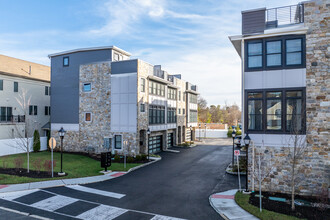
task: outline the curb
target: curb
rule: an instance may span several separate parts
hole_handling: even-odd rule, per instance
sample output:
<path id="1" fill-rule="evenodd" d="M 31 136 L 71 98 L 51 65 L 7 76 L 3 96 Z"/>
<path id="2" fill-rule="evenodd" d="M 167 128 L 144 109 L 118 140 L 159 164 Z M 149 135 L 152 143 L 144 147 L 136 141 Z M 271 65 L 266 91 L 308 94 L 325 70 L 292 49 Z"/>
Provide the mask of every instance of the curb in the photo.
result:
<path id="1" fill-rule="evenodd" d="M 239 172 L 233 172 L 228 170 L 231 163 L 227 166 L 227 167 L 225 171 L 227 171 L 225 172 L 232 175 L 236 175 L 237 177 L 238 173 Z M 246 176 L 246 172 L 240 172 L 240 175 L 242 175 Z"/>
<path id="2" fill-rule="evenodd" d="M 211 201 L 211 197 L 215 194 L 213 194 L 209 196 L 209 202 L 211 206 L 222 218 L 226 220 L 231 220 L 221 212 L 215 207 Z"/>
<path id="3" fill-rule="evenodd" d="M 162 159 L 161 157 L 156 159 L 156 157 L 153 157 L 151 162 L 140 165 L 129 169 L 126 174 L 136 170 L 152 164 L 157 162 L 161 160 Z"/>

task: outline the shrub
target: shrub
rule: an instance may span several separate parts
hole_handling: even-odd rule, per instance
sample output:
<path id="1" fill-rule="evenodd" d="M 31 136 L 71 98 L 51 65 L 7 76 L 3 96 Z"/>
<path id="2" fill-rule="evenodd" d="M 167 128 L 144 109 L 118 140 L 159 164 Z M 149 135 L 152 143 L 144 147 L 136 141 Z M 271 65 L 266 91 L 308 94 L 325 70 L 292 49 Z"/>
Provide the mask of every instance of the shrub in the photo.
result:
<path id="1" fill-rule="evenodd" d="M 120 157 L 117 153 L 114 157 L 114 162 L 120 162 Z"/>
<path id="2" fill-rule="evenodd" d="M 40 172 L 42 165 L 42 160 L 39 158 L 38 158 L 32 162 L 32 165 L 37 172 L 40 173 Z"/>
<path id="3" fill-rule="evenodd" d="M 52 165 L 51 167 L 52 163 L 51 160 L 45 160 L 43 165 L 44 169 L 50 173 L 51 173 L 52 169 Z M 53 160 L 53 169 L 55 169 L 56 165 L 56 160 Z"/>
<path id="4" fill-rule="evenodd" d="M 232 133 L 233 131 L 232 127 L 229 127 L 227 134 L 227 137 L 232 137 Z"/>
<path id="5" fill-rule="evenodd" d="M 141 160 L 144 161 L 148 160 L 147 159 L 147 155 L 143 154 L 141 156 Z"/>
<path id="6" fill-rule="evenodd" d="M 39 152 L 40 150 L 40 138 L 39 131 L 37 130 L 34 131 L 33 142 L 33 151 L 35 152 Z"/>
<path id="7" fill-rule="evenodd" d="M 126 160 L 127 163 L 133 163 L 134 161 L 134 157 L 128 156 Z"/>
<path id="8" fill-rule="evenodd" d="M 24 159 L 22 157 L 18 157 L 14 159 L 15 168 L 17 169 L 21 169 L 23 167 Z"/>
<path id="9" fill-rule="evenodd" d="M 142 161 L 142 155 L 136 155 L 135 159 L 137 160 L 135 161 Z"/>
<path id="10" fill-rule="evenodd" d="M 8 156 L 3 156 L 2 159 L 2 166 L 5 170 L 8 166 L 8 160 L 7 162 Z"/>
<path id="11" fill-rule="evenodd" d="M 236 135 L 242 135 L 242 131 L 240 130 L 239 126 L 237 126 L 236 131 Z"/>

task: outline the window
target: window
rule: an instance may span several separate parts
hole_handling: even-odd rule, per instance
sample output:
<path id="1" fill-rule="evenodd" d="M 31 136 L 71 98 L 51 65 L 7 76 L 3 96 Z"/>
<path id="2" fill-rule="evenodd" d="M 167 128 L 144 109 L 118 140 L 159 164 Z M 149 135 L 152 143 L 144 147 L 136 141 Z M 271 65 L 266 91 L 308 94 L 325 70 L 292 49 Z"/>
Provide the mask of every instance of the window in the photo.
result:
<path id="1" fill-rule="evenodd" d="M 120 59 L 119 54 L 115 53 L 114 54 L 114 61 L 119 61 Z"/>
<path id="2" fill-rule="evenodd" d="M 115 149 L 121 149 L 122 147 L 122 135 L 115 135 Z"/>
<path id="3" fill-rule="evenodd" d="M 165 122 L 165 107 L 163 106 L 149 105 L 149 124 L 164 124 Z"/>
<path id="4" fill-rule="evenodd" d="M 183 107 L 182 112 L 182 114 L 185 115 L 185 109 Z"/>
<path id="5" fill-rule="evenodd" d="M 145 92 L 145 79 L 143 78 L 141 78 L 141 85 L 139 86 L 141 86 L 140 90 L 142 91 L 140 92 Z"/>
<path id="6" fill-rule="evenodd" d="M 111 146 L 111 138 L 104 138 L 104 148 L 109 150 Z"/>
<path id="7" fill-rule="evenodd" d="M 69 66 L 69 57 L 63 57 L 63 66 Z"/>
<path id="8" fill-rule="evenodd" d="M 0 80 L 0 91 L 4 90 L 3 89 L 3 80 Z"/>
<path id="9" fill-rule="evenodd" d="M 248 126 L 248 130 L 262 130 L 262 100 L 263 94 L 260 92 L 256 93 L 254 92 L 250 92 L 252 93 L 248 93 L 248 118 L 247 122 Z"/>
<path id="10" fill-rule="evenodd" d="M 150 81 L 149 84 L 149 94 L 152 95 L 165 96 L 165 86 L 166 85 L 162 84 L 152 81 Z"/>
<path id="11" fill-rule="evenodd" d="M 190 110 L 189 113 L 190 113 L 189 116 L 189 122 L 197 122 L 198 121 L 197 110 Z"/>
<path id="12" fill-rule="evenodd" d="M 197 103 L 197 95 L 193 94 L 189 94 L 190 99 L 190 103 L 198 104 Z"/>
<path id="13" fill-rule="evenodd" d="M 167 111 L 167 123 L 176 123 L 176 108 L 168 108 Z"/>
<path id="14" fill-rule="evenodd" d="M 45 86 L 45 95 L 49 96 L 48 95 L 50 96 L 50 87 L 49 86 Z"/>
<path id="15" fill-rule="evenodd" d="M 187 93 L 183 92 L 183 102 L 187 101 L 186 100 L 186 94 Z"/>
<path id="16" fill-rule="evenodd" d="M 12 107 L 0 107 L 0 122 L 7 122 L 12 121 Z"/>
<path id="17" fill-rule="evenodd" d="M 269 41 L 267 42 L 266 43 L 266 62 L 268 67 L 275 66 L 281 66 L 282 64 L 282 46 L 281 41 Z"/>
<path id="18" fill-rule="evenodd" d="M 181 91 L 179 91 L 178 94 L 178 100 L 181 101 Z"/>
<path id="19" fill-rule="evenodd" d="M 293 39 L 289 40 L 286 40 L 286 65 L 301 65 L 302 63 L 302 39 Z"/>
<path id="20" fill-rule="evenodd" d="M 14 82 L 14 92 L 18 92 L 18 82 Z"/>
<path id="21" fill-rule="evenodd" d="M 92 117 L 91 113 L 85 113 L 85 120 L 86 122 L 90 122 Z"/>
<path id="22" fill-rule="evenodd" d="M 168 88 L 168 99 L 175 100 L 176 100 L 176 96 L 177 95 L 176 91 L 177 93 L 176 89 Z"/>
<path id="23" fill-rule="evenodd" d="M 248 132 L 281 133 L 288 133 L 305 132 L 305 88 L 284 88 L 286 89 L 247 91 L 246 111 L 246 129 Z"/>
<path id="24" fill-rule="evenodd" d="M 248 68 L 258 68 L 262 67 L 262 43 L 260 42 L 256 42 L 258 43 L 248 43 L 247 45 L 248 49 Z"/>
<path id="25" fill-rule="evenodd" d="M 141 103 L 140 106 L 140 112 L 145 112 L 145 104 Z"/>
<path id="26" fill-rule="evenodd" d="M 50 106 L 45 106 L 45 113 L 46 117 L 48 115 L 50 115 Z"/>
<path id="27" fill-rule="evenodd" d="M 267 124 L 267 130 L 281 130 L 282 128 L 282 92 L 267 92 L 266 95 L 267 100 L 266 104 L 267 108 L 267 118 L 266 116 Z"/>
<path id="28" fill-rule="evenodd" d="M 91 83 L 84 83 L 83 86 L 83 91 L 86 92 L 90 92 L 91 90 Z"/>
<path id="29" fill-rule="evenodd" d="M 178 110 L 178 114 L 181 114 L 181 109 L 179 108 Z"/>
<path id="30" fill-rule="evenodd" d="M 30 105 L 29 108 L 29 115 L 37 115 L 38 109 L 39 108 L 35 105 Z"/>

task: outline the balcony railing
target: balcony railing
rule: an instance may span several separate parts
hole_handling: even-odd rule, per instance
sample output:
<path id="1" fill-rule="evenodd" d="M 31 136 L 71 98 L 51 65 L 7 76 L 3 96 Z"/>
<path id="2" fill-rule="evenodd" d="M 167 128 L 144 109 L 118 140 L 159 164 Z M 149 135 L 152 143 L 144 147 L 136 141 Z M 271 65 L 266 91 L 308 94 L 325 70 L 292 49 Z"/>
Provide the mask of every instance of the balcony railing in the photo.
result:
<path id="1" fill-rule="evenodd" d="M 25 122 L 25 116 L 23 115 L 0 115 L 0 123 L 21 123 Z"/>
<path id="2" fill-rule="evenodd" d="M 266 10 L 266 29 L 271 28 L 276 28 L 279 26 L 283 26 L 293 24 L 303 23 L 304 21 L 304 5 L 302 4 L 297 4 L 299 5 L 294 5 L 275 8 L 269 9 Z"/>

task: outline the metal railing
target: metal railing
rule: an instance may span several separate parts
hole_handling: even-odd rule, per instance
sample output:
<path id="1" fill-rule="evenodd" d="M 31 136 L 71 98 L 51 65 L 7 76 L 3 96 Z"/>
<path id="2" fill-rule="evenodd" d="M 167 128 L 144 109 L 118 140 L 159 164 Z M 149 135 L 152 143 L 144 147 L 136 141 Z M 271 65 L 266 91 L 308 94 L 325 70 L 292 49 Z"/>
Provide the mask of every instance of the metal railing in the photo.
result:
<path id="1" fill-rule="evenodd" d="M 293 5 L 275 8 L 269 9 L 266 10 L 266 28 L 276 28 L 279 26 L 294 24 L 303 23 L 304 21 L 304 6 L 303 4 L 299 4 L 297 5 Z"/>
<path id="2" fill-rule="evenodd" d="M 21 123 L 25 122 L 25 116 L 23 115 L 0 115 L 0 123 Z"/>

